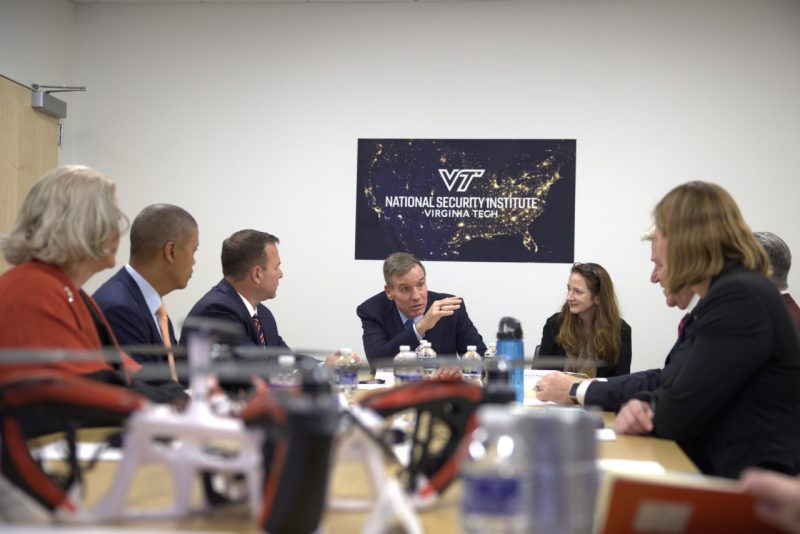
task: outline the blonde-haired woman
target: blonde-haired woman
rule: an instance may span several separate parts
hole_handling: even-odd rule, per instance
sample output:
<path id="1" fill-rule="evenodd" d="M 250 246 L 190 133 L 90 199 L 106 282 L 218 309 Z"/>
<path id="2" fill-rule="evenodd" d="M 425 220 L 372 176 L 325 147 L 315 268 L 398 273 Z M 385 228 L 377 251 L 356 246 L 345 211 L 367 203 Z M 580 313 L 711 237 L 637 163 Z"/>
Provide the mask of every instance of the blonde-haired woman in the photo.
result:
<path id="1" fill-rule="evenodd" d="M 756 240 L 732 197 L 720 186 L 705 182 L 690 182 L 672 189 L 654 209 L 655 228 L 653 247 L 666 261 L 664 277 L 665 292 L 675 294 L 688 286 L 702 298 L 691 313 L 682 339 L 673 354 L 673 362 L 663 370 L 661 387 L 652 392 L 643 392 L 624 406 L 617 417 L 616 428 L 621 433 L 649 433 L 675 440 L 703 473 L 734 478 L 748 466 L 758 466 L 790 474 L 800 473 L 800 347 L 792 320 L 779 293 L 767 276 L 770 270 L 769 261 L 763 248 Z"/>
<path id="2" fill-rule="evenodd" d="M 103 345 L 115 345 L 113 335 L 98 307 L 81 288 L 91 276 L 104 269 L 113 267 L 121 232 L 127 227 L 127 219 L 118 207 L 114 183 L 100 172 L 85 166 L 70 165 L 56 168 L 38 180 L 25 197 L 16 221 L 9 234 L 0 240 L 0 246 L 7 262 L 15 266 L 0 276 L 0 349 L 16 349 L 55 348 L 81 351 L 101 349 Z M 64 360 L 48 364 L 52 367 L 83 375 L 109 372 L 113 367 L 99 355 L 94 359 Z M 19 370 L 19 362 L 9 365 L 10 352 L 6 352 L 5 366 L 0 355 L 0 374 L 11 369 Z M 123 368 L 128 372 L 137 370 L 140 365 L 122 353 Z"/>

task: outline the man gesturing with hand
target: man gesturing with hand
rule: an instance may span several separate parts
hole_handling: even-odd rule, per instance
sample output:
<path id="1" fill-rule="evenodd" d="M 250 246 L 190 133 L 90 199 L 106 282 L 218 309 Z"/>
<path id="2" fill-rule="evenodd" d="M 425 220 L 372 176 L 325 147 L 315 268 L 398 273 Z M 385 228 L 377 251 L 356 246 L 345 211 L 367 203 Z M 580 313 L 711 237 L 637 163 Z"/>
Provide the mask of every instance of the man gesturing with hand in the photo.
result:
<path id="1" fill-rule="evenodd" d="M 460 297 L 428 291 L 425 269 L 419 259 L 409 253 L 399 252 L 391 255 L 384 262 L 383 269 L 385 285 L 384 291 L 370 298 L 357 307 L 357 313 L 362 323 L 365 355 L 374 368 L 380 360 L 389 364 L 401 345 L 408 345 L 415 348 L 423 338 L 431 343 L 433 348 L 439 355 L 452 355 L 464 353 L 468 345 L 475 345 L 481 354 L 487 350 L 480 335 L 468 316 L 464 302 Z"/>

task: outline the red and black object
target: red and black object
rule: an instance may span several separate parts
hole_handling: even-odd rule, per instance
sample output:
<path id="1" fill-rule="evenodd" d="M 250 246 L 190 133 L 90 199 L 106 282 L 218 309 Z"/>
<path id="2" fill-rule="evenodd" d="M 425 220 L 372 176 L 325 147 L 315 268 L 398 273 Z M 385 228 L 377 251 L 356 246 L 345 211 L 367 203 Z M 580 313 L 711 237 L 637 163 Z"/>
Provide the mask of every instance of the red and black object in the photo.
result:
<path id="1" fill-rule="evenodd" d="M 399 477 L 409 493 L 418 493 L 422 497 L 443 492 L 457 476 L 461 458 L 461 445 L 476 427 L 475 411 L 479 405 L 488 402 L 506 402 L 513 399 L 513 393 L 509 400 L 504 396 L 492 396 L 491 400 L 486 398 L 484 389 L 476 385 L 461 381 L 433 379 L 401 385 L 387 390 L 378 390 L 361 400 L 360 404 L 386 417 L 408 410 L 416 410 L 416 421 L 412 436 L 410 460 Z M 423 475 L 428 482 L 425 487 L 417 487 L 418 475 Z"/>
<path id="2" fill-rule="evenodd" d="M 324 511 L 333 440 L 339 423 L 340 414 L 337 399 L 329 394 L 315 394 L 307 391 L 292 393 L 285 392 L 261 394 L 250 401 L 240 414 L 247 426 L 263 428 L 266 434 L 263 448 L 264 474 L 261 510 L 258 524 L 264 531 L 287 533 L 311 533 L 317 529 Z"/>
<path id="3" fill-rule="evenodd" d="M 0 381 L 0 473 L 50 512 L 61 506 L 73 512 L 78 507 L 67 498 L 67 491 L 80 476 L 75 447 L 75 431 L 80 428 L 115 426 L 122 426 L 129 415 L 147 402 L 145 397 L 121 387 L 106 384 L 57 370 L 42 370 L 6 374 Z M 68 470 L 65 477 L 48 473 L 31 454 L 27 440 L 44 435 L 65 431 L 69 446 Z"/>

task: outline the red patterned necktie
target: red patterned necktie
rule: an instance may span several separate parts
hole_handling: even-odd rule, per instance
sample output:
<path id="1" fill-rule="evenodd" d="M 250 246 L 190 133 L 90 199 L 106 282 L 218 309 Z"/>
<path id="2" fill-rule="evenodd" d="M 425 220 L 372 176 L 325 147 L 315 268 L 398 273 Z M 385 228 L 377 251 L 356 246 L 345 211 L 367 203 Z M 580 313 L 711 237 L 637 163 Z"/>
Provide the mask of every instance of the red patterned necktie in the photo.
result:
<path id="1" fill-rule="evenodd" d="M 260 321 L 256 313 L 251 319 L 253 325 L 256 330 L 258 341 L 259 344 L 263 346 L 266 344 L 265 335 Z"/>

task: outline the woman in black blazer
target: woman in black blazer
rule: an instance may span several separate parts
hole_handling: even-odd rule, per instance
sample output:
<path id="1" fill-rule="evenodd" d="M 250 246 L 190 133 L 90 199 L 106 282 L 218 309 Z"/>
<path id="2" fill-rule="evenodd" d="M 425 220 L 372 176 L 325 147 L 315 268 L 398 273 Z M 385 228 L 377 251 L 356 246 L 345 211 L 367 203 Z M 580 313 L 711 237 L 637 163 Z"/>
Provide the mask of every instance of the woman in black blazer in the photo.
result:
<path id="1" fill-rule="evenodd" d="M 664 261 L 661 283 L 669 295 L 689 287 L 702 298 L 692 312 L 693 320 L 675 350 L 681 355 L 663 371 L 661 386 L 653 392 L 643 392 L 623 406 L 616 420 L 617 431 L 624 433 L 648 433 L 675 440 L 703 473 L 736 478 L 745 467 L 758 466 L 790 474 L 800 473 L 800 347 L 794 324 L 778 291 L 767 277 L 770 267 L 767 255 L 755 238 L 730 195 L 720 186 L 704 182 L 690 182 L 674 189 L 659 202 L 654 211 L 655 227 L 653 246 L 654 261 Z"/>
<path id="2" fill-rule="evenodd" d="M 538 353 L 543 357 L 566 356 L 563 371 L 583 373 L 591 377 L 611 377 L 629 373 L 631 362 L 631 328 L 620 316 L 619 309 L 611 278 L 601 265 L 594 263 L 576 263 L 572 266 L 567 286 L 567 298 L 560 312 L 549 317 L 543 329 L 543 334 Z"/>

